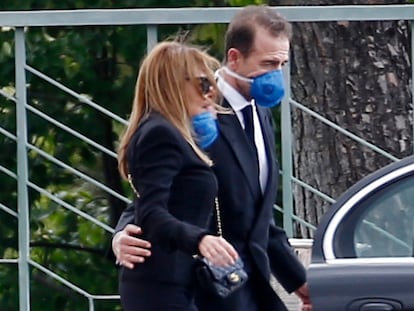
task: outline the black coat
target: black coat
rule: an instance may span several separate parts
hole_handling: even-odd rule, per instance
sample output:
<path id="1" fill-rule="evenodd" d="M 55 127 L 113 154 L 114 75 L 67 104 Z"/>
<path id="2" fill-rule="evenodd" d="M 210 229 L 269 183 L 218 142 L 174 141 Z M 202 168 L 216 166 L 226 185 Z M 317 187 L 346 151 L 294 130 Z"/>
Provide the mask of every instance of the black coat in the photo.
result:
<path id="1" fill-rule="evenodd" d="M 273 123 L 270 109 L 257 106 L 257 111 L 259 120 L 261 124 L 267 159 L 269 173 L 266 188 L 262 194 L 260 187 L 257 167 L 251 164 L 256 160 L 238 119 L 235 114 L 222 114 L 218 116 L 220 135 L 209 151 L 214 164 L 213 168 L 217 178 L 219 187 L 219 202 L 222 219 L 223 235 L 237 250 L 244 260 L 248 270 L 254 273 L 260 273 L 255 284 L 260 287 L 261 295 L 266 301 L 267 310 L 285 310 L 280 300 L 271 288 L 269 283 L 271 271 L 274 274 L 283 287 L 289 292 L 296 290 L 306 281 L 305 269 L 298 259 L 289 243 L 284 230 L 274 224 L 273 209 L 278 187 L 279 166 L 276 157 L 276 152 Z M 221 305 L 219 310 L 243 310 L 243 301 Z M 208 310 L 203 307 L 201 302 L 199 310 Z M 203 300 L 209 302 L 213 298 L 209 297 Z M 224 107 L 229 107 L 228 103 L 224 102 Z M 218 304 L 213 304 L 217 310 Z M 242 301 L 242 295 L 238 298 Z"/>
<path id="2" fill-rule="evenodd" d="M 152 243 L 152 255 L 142 264 L 137 264 L 134 270 L 122 269 L 121 280 L 148 280 L 186 286 L 190 286 L 194 278 L 192 271 L 192 266 L 194 262 L 192 255 L 198 253 L 198 246 L 200 238 L 205 235 L 214 206 L 214 199 L 217 194 L 217 181 L 211 168 L 199 158 L 191 147 L 176 128 L 159 114 L 153 113 L 143 121 L 133 136 L 127 151 L 128 165 L 135 187 L 139 193 L 140 198 L 134 202 L 136 218 L 135 223 L 141 226 L 143 230 L 142 238 L 146 239 Z M 132 219 L 127 219 L 130 224 Z"/>

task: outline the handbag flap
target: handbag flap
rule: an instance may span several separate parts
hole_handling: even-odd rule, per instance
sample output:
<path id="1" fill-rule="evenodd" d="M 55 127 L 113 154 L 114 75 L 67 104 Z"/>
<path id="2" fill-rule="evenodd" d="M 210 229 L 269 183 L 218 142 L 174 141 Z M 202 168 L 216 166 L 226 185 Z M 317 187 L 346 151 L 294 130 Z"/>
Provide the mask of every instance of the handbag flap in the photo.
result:
<path id="1" fill-rule="evenodd" d="M 218 266 L 213 264 L 205 258 L 200 259 L 208 266 L 211 273 L 216 280 L 219 280 L 228 275 L 234 272 L 235 272 L 239 271 L 243 269 L 243 263 L 242 261 L 239 257 L 235 263 L 236 264 L 225 266 Z"/>

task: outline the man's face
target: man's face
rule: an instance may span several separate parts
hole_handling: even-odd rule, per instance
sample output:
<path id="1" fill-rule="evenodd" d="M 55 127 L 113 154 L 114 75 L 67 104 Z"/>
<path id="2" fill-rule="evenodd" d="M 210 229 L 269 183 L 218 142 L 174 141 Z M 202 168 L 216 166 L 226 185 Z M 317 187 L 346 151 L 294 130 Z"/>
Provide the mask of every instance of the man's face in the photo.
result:
<path id="1" fill-rule="evenodd" d="M 290 47 L 288 38 L 283 36 L 277 37 L 272 36 L 268 31 L 259 28 L 256 31 L 255 39 L 252 50 L 246 58 L 236 49 L 230 49 L 228 52 L 228 59 L 227 66 L 233 71 L 244 77 L 251 78 L 261 75 L 267 72 L 279 69 L 288 61 Z M 250 90 L 250 83 L 237 79 L 233 79 L 229 82 L 247 99 L 251 99 L 249 94 Z"/>

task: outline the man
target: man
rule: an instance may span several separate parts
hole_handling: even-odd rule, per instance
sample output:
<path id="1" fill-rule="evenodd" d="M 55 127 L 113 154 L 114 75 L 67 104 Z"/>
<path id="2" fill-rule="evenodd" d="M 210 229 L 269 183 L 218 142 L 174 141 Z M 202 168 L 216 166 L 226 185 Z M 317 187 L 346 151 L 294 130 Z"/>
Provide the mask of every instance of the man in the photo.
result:
<path id="1" fill-rule="evenodd" d="M 217 141 L 207 150 L 213 162 L 219 188 L 218 196 L 224 237 L 233 245 L 243 260 L 250 279 L 243 288 L 224 299 L 218 298 L 201 292 L 197 298 L 198 310 L 232 310 L 236 311 L 287 310 L 270 285 L 269 280 L 271 272 L 288 292 L 295 292 L 302 300 L 304 310 L 311 310 L 304 268 L 297 258 L 288 242 L 285 232 L 274 224 L 272 209 L 276 194 L 278 181 L 278 167 L 275 155 L 274 137 L 270 107 L 279 104 L 284 94 L 281 67 L 288 61 L 291 35 L 291 25 L 281 16 L 267 6 L 247 6 L 238 12 L 232 20 L 226 33 L 225 41 L 226 47 L 225 65 L 217 73 L 218 85 L 223 97 L 223 105 L 235 113 L 218 115 L 220 135 Z M 150 256 L 149 243 L 133 236 L 141 233 L 140 229 L 133 225 L 126 225 L 133 222 L 133 212 L 126 210 L 118 223 L 117 231 L 125 228 L 114 236 L 113 249 L 118 261 L 123 265 L 130 268 L 136 263 L 143 262 L 146 256 Z"/>

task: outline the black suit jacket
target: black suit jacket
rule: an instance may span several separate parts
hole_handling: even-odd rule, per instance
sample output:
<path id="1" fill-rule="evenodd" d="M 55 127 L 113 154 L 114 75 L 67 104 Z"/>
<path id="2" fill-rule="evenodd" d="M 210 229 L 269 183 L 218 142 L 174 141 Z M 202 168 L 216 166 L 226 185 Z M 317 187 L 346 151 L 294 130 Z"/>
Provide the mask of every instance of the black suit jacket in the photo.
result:
<path id="1" fill-rule="evenodd" d="M 136 265 L 134 270 L 124 269 L 121 274 L 121 280 L 148 280 L 188 286 L 193 282 L 192 266 L 194 262 L 192 255 L 198 253 L 199 240 L 206 234 L 211 214 L 214 207 L 214 199 L 217 193 L 217 184 L 215 176 L 211 168 L 199 158 L 177 129 L 159 114 L 154 113 L 142 122 L 132 138 L 127 151 L 128 167 L 133 179 L 133 183 L 140 196 L 134 203 L 136 215 L 135 223 L 141 226 L 143 230 L 142 238 L 146 239 L 152 243 L 152 256 L 142 264 Z"/>
<path id="2" fill-rule="evenodd" d="M 306 281 L 305 269 L 298 259 L 288 241 L 285 231 L 274 224 L 273 209 L 278 187 L 279 166 L 276 157 L 276 152 L 273 123 L 270 109 L 257 106 L 257 111 L 263 134 L 269 171 L 267 184 L 263 194 L 260 188 L 257 171 L 253 164 L 255 160 L 254 155 L 248 145 L 246 136 L 235 114 L 222 114 L 218 116 L 220 128 L 220 137 L 211 147 L 210 154 L 215 164 L 213 168 L 219 184 L 219 201 L 221 209 L 223 226 L 223 236 L 232 243 L 244 258 L 248 268 L 258 270 L 263 278 L 268 281 L 272 272 L 284 288 L 289 292 L 296 290 Z M 224 102 L 225 106 L 229 107 L 228 103 Z"/>

